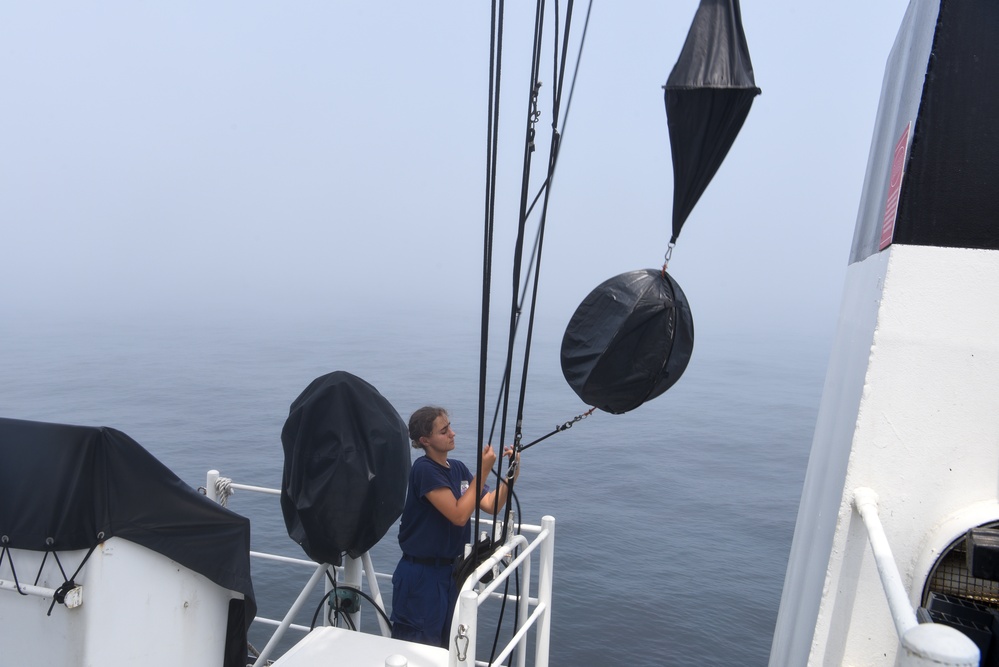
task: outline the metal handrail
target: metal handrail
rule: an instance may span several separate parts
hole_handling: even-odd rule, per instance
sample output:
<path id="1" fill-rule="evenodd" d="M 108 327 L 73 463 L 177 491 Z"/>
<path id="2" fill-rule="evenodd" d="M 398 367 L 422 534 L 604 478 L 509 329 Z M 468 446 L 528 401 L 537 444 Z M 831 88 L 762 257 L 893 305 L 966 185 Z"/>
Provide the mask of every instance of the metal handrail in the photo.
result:
<path id="1" fill-rule="evenodd" d="M 455 617 L 454 628 L 471 624 L 470 636 L 474 637 L 478 608 L 486 599 L 507 597 L 519 600 L 519 626 L 509 643 L 503 648 L 493 664 L 501 664 L 518 646 L 523 647 L 518 656 L 517 664 L 522 667 L 526 664 L 527 632 L 537 625 L 535 640 L 535 667 L 547 667 L 550 630 L 551 587 L 554 550 L 554 517 L 544 516 L 541 525 L 519 524 L 520 534 L 513 535 L 468 577 L 459 596 L 460 605 Z M 305 627 L 291 622 L 326 570 L 332 566 L 301 559 L 250 550 L 251 557 L 293 565 L 315 568 L 312 576 L 282 621 L 258 616 L 253 621 L 277 627 L 254 664 L 262 664 L 277 646 L 287 629 L 309 631 Z M 346 566 L 348 578 L 360 579 L 362 573 L 368 577 L 369 587 L 377 603 L 382 604 L 376 579 L 390 579 L 392 575 L 375 571 L 368 553 L 362 555 L 363 571 L 351 560 Z M 523 568 L 519 596 L 508 596 L 494 592 L 501 582 L 506 581 L 519 566 Z M 531 553 L 540 549 L 540 569 L 537 597 L 530 597 Z M 507 557 L 513 558 L 493 581 L 476 594 L 472 587 L 479 584 L 483 576 Z M 457 642 L 451 641 L 449 663 L 453 667 L 460 665 L 475 665 L 474 644 L 463 660 L 458 660 Z M 216 469 L 207 473 L 205 492 L 211 500 L 221 503 L 216 485 L 221 476 Z M 236 483 L 226 480 L 229 488 L 271 495 L 281 495 L 279 489 Z M 468 604 L 461 599 L 467 594 L 471 597 L 475 611 L 470 615 L 461 605 Z M 491 526 L 498 522 L 483 518 L 480 523 L 485 526 Z M 387 628 L 379 615 L 378 620 L 383 634 L 387 634 Z M 529 542 L 524 534 L 534 536 Z M 513 557 L 517 549 L 523 550 Z M 535 610 L 528 614 L 531 605 Z"/>
<path id="2" fill-rule="evenodd" d="M 254 664 L 266 665 L 270 655 L 275 649 L 286 631 L 292 624 L 292 620 L 297 614 L 315 587 L 329 568 L 329 564 L 319 564 L 313 574 L 288 611 L 269 640 L 256 659 Z"/>
<path id="3" fill-rule="evenodd" d="M 254 617 L 253 622 L 277 627 L 257 657 L 254 664 L 264 664 L 279 644 L 288 629 L 307 633 L 311 628 L 291 622 L 293 618 L 298 614 L 308 597 L 322 579 L 326 571 L 332 569 L 334 573 L 346 571 L 344 567 L 338 567 L 327 564 L 317 564 L 313 561 L 250 550 L 249 555 L 254 558 L 291 565 L 313 568 L 314 572 L 283 618 L 279 620 L 258 615 Z M 217 483 L 221 478 L 219 470 L 208 470 L 206 478 L 205 495 L 214 502 L 221 504 L 223 499 L 219 497 Z M 381 595 L 375 580 L 379 577 L 384 578 L 388 576 L 374 571 L 368 554 L 364 554 L 364 563 L 368 567 L 369 587 L 377 603 L 381 604 Z M 281 489 L 236 483 L 226 479 L 229 488 L 268 495 L 280 495 Z M 384 635 L 386 628 L 383 619 L 379 617 L 378 621 Z M 359 581 L 361 571 L 353 573 Z M 357 613 L 353 614 L 356 623 Z"/>
<path id="4" fill-rule="evenodd" d="M 483 664 L 475 660 L 475 649 L 478 609 L 521 565 L 524 569 L 519 599 L 521 607 L 518 614 L 519 624 L 515 633 L 490 664 L 499 665 L 517 648 L 525 646 L 528 631 L 537 624 L 535 648 L 535 665 L 547 665 L 550 630 L 550 616 L 554 529 L 555 519 L 550 516 L 544 516 L 541 529 L 531 543 L 522 535 L 513 536 L 477 567 L 464 583 L 459 594 L 457 612 L 452 626 L 453 638 L 449 654 L 449 667 Z M 530 598 L 531 553 L 540 548 L 538 592 L 537 598 Z M 481 586 L 481 579 L 507 557 L 519 549 L 523 549 L 487 586 Z M 517 664 L 522 667 L 526 664 L 526 650 L 521 650 L 517 657 Z M 531 614 L 527 613 L 529 603 L 536 607 Z M 481 587 L 478 593 L 473 589 L 477 586 Z"/>
<path id="5" fill-rule="evenodd" d="M 862 487 L 854 490 L 853 506 L 862 518 L 899 640 L 903 651 L 899 661 L 901 667 L 930 664 L 952 667 L 978 666 L 980 659 L 980 651 L 974 642 L 958 630 L 942 624 L 930 623 L 920 624 L 912 607 L 878 513 L 878 494 L 870 488 Z"/>

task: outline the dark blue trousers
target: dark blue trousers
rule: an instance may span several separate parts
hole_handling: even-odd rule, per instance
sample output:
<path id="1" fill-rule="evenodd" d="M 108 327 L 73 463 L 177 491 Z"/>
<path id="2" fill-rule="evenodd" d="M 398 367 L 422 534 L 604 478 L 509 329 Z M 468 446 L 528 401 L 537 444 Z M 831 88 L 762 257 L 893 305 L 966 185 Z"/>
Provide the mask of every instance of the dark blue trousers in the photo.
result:
<path id="1" fill-rule="evenodd" d="M 453 575 L 453 564 L 427 565 L 401 559 L 393 575 L 392 634 L 394 638 L 447 648 L 450 640 L 449 634 L 458 590 Z"/>

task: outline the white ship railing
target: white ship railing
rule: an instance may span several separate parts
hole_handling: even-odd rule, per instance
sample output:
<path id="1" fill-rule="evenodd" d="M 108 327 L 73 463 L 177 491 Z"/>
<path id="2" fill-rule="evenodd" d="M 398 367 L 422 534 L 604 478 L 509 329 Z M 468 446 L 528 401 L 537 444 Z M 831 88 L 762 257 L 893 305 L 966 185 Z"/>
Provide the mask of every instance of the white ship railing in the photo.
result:
<path id="1" fill-rule="evenodd" d="M 854 491 L 853 505 L 861 517 L 866 528 L 872 551 L 902 650 L 898 664 L 902 667 L 920 667 L 926 665 L 938 665 L 946 667 L 964 667 L 979 666 L 980 654 L 977 644 L 958 630 L 945 625 L 933 623 L 919 623 L 894 559 L 888 540 L 878 514 L 878 495 L 870 488 L 859 488 Z"/>
<path id="2" fill-rule="evenodd" d="M 449 651 L 449 667 L 468 667 L 474 665 L 500 665 L 516 651 L 516 666 L 526 666 L 529 630 L 535 628 L 535 667 L 547 667 L 549 658 L 550 620 L 554 550 L 554 517 L 544 516 L 541 525 L 519 524 L 521 534 L 513 535 L 469 576 L 461 590 L 452 628 L 452 639 Z M 279 620 L 256 615 L 253 622 L 277 627 L 255 661 L 254 665 L 265 665 L 288 629 L 307 632 L 311 629 L 292 622 L 329 569 L 342 584 L 360 589 L 362 577 L 366 578 L 371 597 L 380 609 L 385 609 L 377 579 L 391 580 L 391 574 L 376 572 L 369 553 L 364 553 L 360 559 L 345 558 L 343 568 L 306 560 L 250 550 L 252 558 L 315 569 L 310 578 L 283 618 Z M 511 639 L 490 663 L 475 660 L 478 608 L 487 600 L 505 600 L 518 603 L 518 627 Z M 220 476 L 219 470 L 209 470 L 204 493 L 215 502 L 226 505 L 227 494 L 220 494 L 220 488 L 280 496 L 280 489 L 236 483 Z M 520 595 L 507 595 L 496 591 L 518 569 L 520 573 Z M 532 554 L 538 550 L 539 572 L 536 597 L 530 597 Z M 380 614 L 376 614 L 381 635 L 390 637 L 390 628 Z M 487 586 L 480 579 L 490 572 L 497 574 Z M 350 615 L 355 627 L 359 628 L 359 612 Z M 507 561 L 506 567 L 497 573 L 495 568 L 503 561 Z M 480 522 L 489 528 L 494 523 L 486 518 Z M 534 536 L 530 541 L 524 534 Z"/>
<path id="3" fill-rule="evenodd" d="M 535 650 L 535 666 L 547 665 L 549 657 L 550 611 L 552 588 L 554 533 L 554 517 L 544 516 L 541 529 L 535 540 L 529 544 L 523 535 L 516 535 L 482 563 L 464 583 L 458 598 L 458 607 L 455 615 L 448 667 L 488 663 L 477 662 L 475 656 L 478 608 L 495 593 L 496 589 L 518 568 L 522 568 L 520 595 L 508 598 L 520 605 L 518 612 L 519 625 L 510 642 L 501 650 L 490 664 L 501 664 L 517 649 L 517 666 L 522 667 L 526 664 L 526 641 L 528 630 L 537 625 L 537 640 Z M 540 548 L 539 567 L 538 598 L 530 599 L 531 552 Z M 512 556 L 519 548 L 520 552 L 501 573 L 486 586 L 482 586 L 481 579 L 504 559 Z M 534 611 L 528 616 L 529 602 L 535 605 Z M 477 594 L 474 589 L 477 585 L 481 588 Z"/>

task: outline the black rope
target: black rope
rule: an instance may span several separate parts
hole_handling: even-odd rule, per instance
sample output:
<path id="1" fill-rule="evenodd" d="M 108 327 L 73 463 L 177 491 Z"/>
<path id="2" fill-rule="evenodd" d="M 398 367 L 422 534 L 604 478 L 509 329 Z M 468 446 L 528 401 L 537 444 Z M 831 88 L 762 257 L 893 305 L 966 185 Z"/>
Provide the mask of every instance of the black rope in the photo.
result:
<path id="1" fill-rule="evenodd" d="M 47 559 L 50 553 L 53 555 L 64 581 L 69 579 L 58 556 L 58 552 L 51 550 L 46 550 L 43 554 L 43 558 L 36 574 L 34 585 L 38 585 Z M 47 546 L 52 546 L 54 542 L 53 538 L 49 537 L 46 541 Z"/>
<path id="2" fill-rule="evenodd" d="M 593 0 L 589 0 L 578 52 L 576 58 L 564 115 L 561 123 L 562 131 L 554 148 L 554 154 L 547 177 L 540 187 L 527 210 L 527 217 L 531 214 L 535 207 L 547 190 L 553 179 L 561 145 L 564 139 L 575 90 L 575 86 L 585 44 L 593 4 Z M 534 268 L 537 253 L 543 237 L 542 233 L 543 228 L 539 225 L 536 233 L 531 256 L 528 262 L 528 272 L 523 284 L 520 288 L 520 296 L 516 309 L 517 325 L 525 303 L 528 288 L 531 283 L 531 277 L 535 275 Z M 509 381 L 509 375 L 504 374 L 498 394 L 488 440 L 483 442 L 491 442 L 495 433 L 505 386 Z M 553 91 L 563 89 L 561 80 L 558 87 L 553 87 Z M 568 31 L 566 31 L 566 43 L 568 40 Z M 562 56 L 568 52 L 565 48 Z M 565 69 L 563 57 L 563 74 Z M 568 12 L 572 12 L 571 5 Z"/>
<path id="3" fill-rule="evenodd" d="M 562 129 L 561 136 L 557 148 L 559 150 L 564 139 L 567 131 L 569 116 L 574 96 L 576 82 L 584 48 L 593 4 L 593 0 L 589 0 L 587 12 L 581 36 L 580 45 L 577 54 L 574 66 L 573 76 L 571 80 L 569 94 L 565 110 L 561 124 Z M 540 186 L 528 210 L 529 216 L 545 191 L 549 186 L 554 173 L 554 164 L 550 175 Z M 556 160 L 557 162 L 558 151 L 556 149 Z"/>
<path id="4" fill-rule="evenodd" d="M 564 139 L 575 90 L 575 86 L 586 40 L 593 2 L 590 0 L 576 58 L 564 115 L 561 123 L 562 131 L 556 138 L 553 148 L 548 174 L 527 209 L 526 216 L 530 216 L 537 204 L 546 193 L 553 179 L 561 145 Z M 518 323 L 525 303 L 528 287 L 531 283 L 531 276 L 537 276 L 534 267 L 543 237 L 543 226 L 539 225 L 532 248 L 531 257 L 528 262 L 528 272 L 523 284 L 519 287 L 520 297 L 514 312 Z M 509 381 L 509 377 L 505 372 L 497 400 L 488 442 L 492 440 L 496 427 L 503 395 L 503 389 Z M 553 94 L 557 92 L 557 98 L 560 98 L 564 83 L 565 63 L 568 50 L 566 47 L 563 51 L 561 74 L 556 75 L 559 84 L 553 87 Z M 567 22 L 564 41 L 567 45 L 570 26 Z M 566 11 L 570 18 L 573 11 L 572 2 Z M 553 122 L 553 129 L 557 134 L 557 127 Z M 553 116 L 553 121 L 557 116 L 557 111 Z M 555 101 L 556 109 L 559 102 Z M 561 14 L 556 9 L 556 15 Z"/>
<path id="5" fill-rule="evenodd" d="M 80 572 L 95 550 L 98 544 L 94 544 L 88 551 L 75 571 L 72 576 L 66 579 L 63 584 L 58 587 L 53 595 L 53 600 L 46 615 L 51 616 L 55 603 L 64 604 L 66 596 L 72 589 L 76 587 L 75 578 Z M 99 537 L 103 540 L 103 532 Z M 66 572 L 63 572 L 64 577 Z M 56 559 L 58 563 L 57 555 Z"/>
<path id="6" fill-rule="evenodd" d="M 49 554 L 49 551 L 45 551 L 35 579 L 34 584 L 37 586 L 40 580 L 41 574 L 43 570 Z M 65 581 L 65 571 L 62 572 Z M 59 564 L 60 570 L 62 570 L 61 564 Z"/>
<path id="7" fill-rule="evenodd" d="M 476 475 L 481 477 L 482 453 L 484 442 L 485 403 L 487 372 L 489 319 L 495 204 L 498 143 L 499 107 L 501 77 L 504 0 L 493 0 L 491 10 L 489 77 L 487 124 L 487 157 L 484 232 L 482 301 L 481 311 L 480 355 L 477 433 Z M 479 506 L 476 502 L 474 526 L 479 524 Z M 481 484 L 484 480 L 476 479 Z"/>
<path id="8" fill-rule="evenodd" d="M 561 143 L 557 120 L 559 115 L 568 53 L 568 46 L 574 2 L 567 4 L 565 29 L 560 33 L 563 46 L 560 52 L 558 22 L 561 12 L 556 1 L 556 30 L 553 65 L 554 73 L 557 83 L 553 89 L 552 135 L 549 153 L 548 170 L 544 184 L 530 205 L 525 204 L 529 178 L 529 157 L 533 150 L 533 127 L 536 93 L 539 87 L 536 79 L 540 48 L 540 33 L 543 26 L 543 2 L 538 3 L 535 33 L 535 51 L 532 61 L 531 106 L 529 106 L 528 131 L 525 143 L 525 172 L 522 181 L 521 215 L 518 223 L 518 232 L 514 261 L 514 297 L 511 309 L 507 358 L 489 438 L 492 442 L 498 417 L 502 414 L 499 448 L 501 454 L 505 447 L 514 341 L 526 298 L 527 288 L 533 274 L 533 288 L 517 412 L 514 441 L 514 454 L 521 452 L 523 416 L 536 310 L 544 232 L 550 198 L 550 191 Z M 519 278 L 523 253 L 523 234 L 527 218 L 542 194 L 544 198 L 541 218 L 528 267 L 528 274 L 521 289 Z M 564 118 L 567 121 L 592 8 L 592 0 L 589 5 L 570 87 L 570 94 Z M 497 543 L 493 532 L 494 543 L 498 544 L 504 541 L 508 530 L 511 507 L 508 503 L 504 515 L 504 529 L 502 539 Z M 502 479 L 503 459 L 501 455 L 496 473 L 497 489 Z M 476 535 L 480 522 L 480 510 L 476 505 L 475 519 Z M 480 399 L 480 435 L 482 432 L 482 413 L 485 404 Z M 532 443 L 532 445 L 564 429 L 562 428 Z M 478 551 L 479 541 L 474 539 L 472 550 Z M 513 476 L 507 478 L 508 487 L 513 487 Z M 480 375 L 480 389 L 485 385 Z M 494 520 L 499 512 L 494 508 Z M 479 451 L 483 444 L 480 436 Z M 515 297 L 519 290 L 520 298 Z"/>
<path id="9" fill-rule="evenodd" d="M 311 621 L 310 630 L 314 629 L 320 611 L 331 595 L 335 594 L 337 590 L 347 590 L 355 593 L 368 601 L 385 621 L 390 629 L 392 626 L 390 619 L 382 607 L 368 594 L 359 588 L 351 586 L 347 586 L 337 583 L 335 577 L 334 578 L 328 569 L 325 576 L 331 581 L 332 588 L 320 600 L 317 606 Z M 345 612 L 337 606 L 335 607 L 331 606 L 330 611 L 327 616 L 331 623 L 335 624 L 330 615 L 336 613 L 338 617 L 342 616 L 352 630 L 358 629 L 354 625 L 349 613 Z"/>
<path id="10" fill-rule="evenodd" d="M 483 261 L 483 273 L 476 471 L 485 479 L 486 473 L 482 469 L 482 451 L 487 441 L 491 443 L 499 420 L 498 464 L 495 471 L 497 500 L 502 484 L 507 484 L 507 498 L 501 539 L 496 541 L 495 520 L 499 512 L 494 502 L 493 513 L 494 527 L 487 554 L 480 554 L 479 528 L 481 517 L 479 503 L 475 505 L 472 547 L 469 559 L 477 564 L 505 542 L 510 529 L 512 506 L 516 504 L 518 518 L 521 510 L 518 498 L 514 491 L 515 471 L 513 467 L 516 456 L 524 449 L 521 445 L 526 389 L 536 312 L 544 234 L 551 189 L 562 139 L 559 129 L 561 99 L 564 86 L 574 2 L 568 1 L 564 28 L 560 29 L 560 1 L 555 0 L 555 17 L 552 104 L 552 130 L 545 180 L 536 196 L 529 202 L 531 166 L 538 112 L 539 77 L 546 1 L 538 0 L 536 6 L 535 27 L 529 86 L 518 225 L 513 260 L 511 305 L 506 360 L 488 440 L 484 437 L 485 423 L 489 317 L 496 193 L 496 172 L 501 80 L 504 0 L 493 0 L 491 16 L 487 134 L 487 156 Z M 506 431 L 510 409 L 511 378 L 516 336 L 529 285 L 533 285 L 515 423 L 513 453 L 508 474 L 503 476 Z M 539 200 L 543 197 L 542 211 L 522 289 L 521 280 L 526 224 Z M 592 7 L 590 0 L 570 87 L 569 97 L 562 122 L 567 122 Z M 506 596 L 497 627 L 497 638 L 502 623 Z M 581 417 L 542 439 L 567 428 Z"/>
<path id="11" fill-rule="evenodd" d="M 529 313 L 515 428 L 514 445 L 514 455 L 522 452 L 521 443 L 528 376 L 539 289 L 544 235 L 549 207 L 551 190 L 549 185 L 545 190 L 539 225 L 531 304 Z M 559 41 L 558 18 L 560 14 L 558 0 L 556 0 L 556 31 L 553 68 L 557 83 L 553 92 L 552 134 L 549 149 L 548 171 L 546 181 L 550 184 L 553 179 L 560 143 L 558 127 L 558 119 L 564 80 L 564 74 L 568 48 L 563 48 L 559 59 Z M 567 46 L 571 29 L 571 18 L 574 5 L 573 0 L 569 0 L 566 7 L 566 20 L 561 36 L 562 43 Z M 502 542 L 507 533 L 511 510 L 511 505 L 507 504 L 504 514 Z M 515 480 L 511 475 L 507 480 L 511 488 Z"/>
<path id="12" fill-rule="evenodd" d="M 551 190 L 550 186 L 545 189 L 536 245 L 533 287 L 526 339 L 515 433 L 515 448 L 519 452 L 526 398 L 526 391 L 537 304 L 544 237 Z M 546 183 L 552 183 L 560 143 L 558 123 L 566 60 L 568 50 L 567 45 L 571 28 L 571 19 L 574 1 L 569 0 L 566 9 L 566 23 L 560 40 L 567 47 L 561 50 L 561 58 L 559 58 L 559 45 L 560 41 L 558 21 L 560 16 L 559 5 L 557 0 L 555 14 L 556 22 L 553 65 L 553 76 L 557 83 L 553 88 L 552 107 L 552 130 Z"/>
<path id="13" fill-rule="evenodd" d="M 574 424 L 591 415 L 596 409 L 595 407 L 591 407 L 588 411 L 574 417 L 573 419 L 555 427 L 552 431 L 541 437 L 527 444 L 520 447 L 520 451 L 525 450 L 537 444 L 558 433 L 564 432 L 573 426 Z"/>
<path id="14" fill-rule="evenodd" d="M 501 605 L 499 609 L 497 626 L 495 631 L 488 664 L 493 665 L 498 648 L 502 628 L 502 624 L 505 614 L 506 606 L 509 594 L 510 578 L 507 578 L 505 582 Z M 513 627 L 516 628 L 518 624 L 519 610 L 518 605 L 514 605 L 514 616 Z M 515 570 L 514 575 L 519 580 L 519 571 Z M 517 589 L 519 592 L 519 585 Z"/>
<path id="15" fill-rule="evenodd" d="M 331 583 L 331 589 L 324 594 L 317 605 L 310 624 L 310 631 L 314 628 L 320 612 L 323 606 L 329 598 L 331 594 L 336 595 L 337 583 L 335 578 L 330 573 L 329 568 L 324 572 Z M 333 623 L 328 614 L 327 618 L 332 623 Z"/>
<path id="16" fill-rule="evenodd" d="M 538 0 L 536 7 L 531 69 L 529 85 L 527 115 L 525 121 L 525 135 L 523 152 L 520 211 L 513 257 L 511 305 L 507 345 L 507 353 L 503 374 L 504 378 L 511 378 L 518 317 L 517 295 L 520 284 L 527 216 L 526 215 L 527 201 L 530 184 L 531 163 L 534 150 L 534 138 L 537 115 L 537 95 L 540 84 L 538 80 L 541 52 L 541 38 L 543 33 L 545 0 Z M 499 443 L 498 444 L 499 462 L 497 477 L 497 494 L 499 489 L 499 476 L 502 472 L 503 462 L 502 454 L 505 448 L 506 438 L 506 426 L 508 418 L 510 382 L 506 380 L 501 388 L 502 393 Z M 480 511 L 477 503 L 474 524 L 477 535 L 480 522 Z M 472 549 L 474 561 L 478 549 L 479 541 L 475 538 Z M 494 504 L 494 517 L 498 512 Z"/>
<path id="17" fill-rule="evenodd" d="M 5 534 L 0 540 L 3 546 L 0 549 L 0 565 L 2 565 L 5 555 L 8 559 L 14 582 L 16 591 L 23 596 L 28 596 L 28 593 L 21 590 L 13 560 L 13 556 L 8 545 L 9 539 Z"/>
<path id="18" fill-rule="evenodd" d="M 504 583 L 504 592 L 491 651 L 489 664 L 493 664 L 498 648 L 499 640 L 505 615 L 506 603 L 509 595 L 510 577 Z M 517 517 L 522 517 L 519 498 L 510 486 L 508 490 L 509 494 L 508 505 L 517 504 Z M 515 569 L 513 575 L 515 588 L 519 601 L 520 581 L 520 569 Z M 515 605 L 513 623 L 514 633 L 519 627 L 519 620 L 520 612 L 519 605 Z M 521 527 L 519 523 L 514 527 L 514 534 L 521 535 Z M 506 525 L 504 523 L 503 540 L 500 544 L 505 543 Z M 519 554 L 516 548 L 512 554 L 515 558 Z"/>

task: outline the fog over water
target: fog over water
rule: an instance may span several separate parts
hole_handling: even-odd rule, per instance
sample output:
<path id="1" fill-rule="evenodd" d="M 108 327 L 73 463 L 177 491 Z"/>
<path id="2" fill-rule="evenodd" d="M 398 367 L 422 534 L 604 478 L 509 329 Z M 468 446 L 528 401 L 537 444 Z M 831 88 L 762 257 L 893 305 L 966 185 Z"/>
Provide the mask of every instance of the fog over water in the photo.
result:
<path id="1" fill-rule="evenodd" d="M 372 3 L 102 3 L 97 7 L 57 2 L 5 4 L 0 11 L 0 81 L 6 100 L 0 111 L 0 312 L 5 318 L 56 316 L 66 325 L 82 318 L 265 316 L 306 320 L 318 312 L 353 318 L 399 309 L 476 316 L 481 289 L 489 3 L 409 3 L 389 8 Z M 885 61 L 906 3 L 852 1 L 811 5 L 749 3 L 742 12 L 758 86 L 762 88 L 740 136 L 684 228 L 669 266 L 691 301 L 700 328 L 828 332 L 834 323 Z M 594 4 L 551 201 L 542 274 L 541 311 L 562 323 L 591 288 L 619 272 L 661 266 L 670 231 L 672 176 L 661 87 L 678 55 L 697 3 L 635 2 Z M 505 300 L 520 184 L 531 8 L 507 2 L 497 221 L 495 300 Z M 551 74 L 544 69 L 535 178 L 543 174 Z"/>

